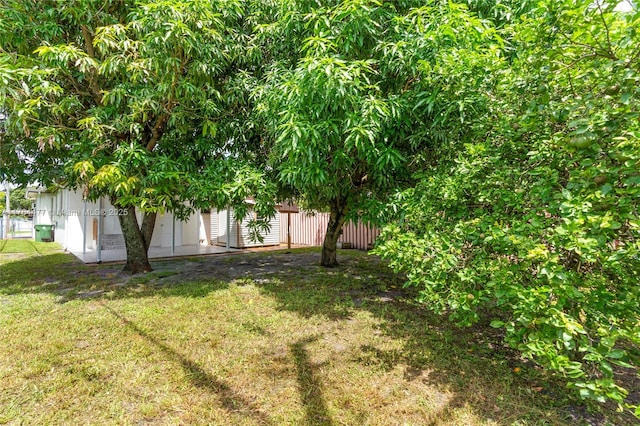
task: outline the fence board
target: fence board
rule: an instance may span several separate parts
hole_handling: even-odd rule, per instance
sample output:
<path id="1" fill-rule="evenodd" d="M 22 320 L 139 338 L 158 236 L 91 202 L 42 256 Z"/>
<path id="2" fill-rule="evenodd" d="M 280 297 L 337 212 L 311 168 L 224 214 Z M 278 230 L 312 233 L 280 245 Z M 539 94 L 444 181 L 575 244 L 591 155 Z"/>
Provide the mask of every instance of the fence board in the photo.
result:
<path id="1" fill-rule="evenodd" d="M 302 211 L 298 213 L 291 213 L 291 243 L 294 244 L 314 246 L 321 246 L 324 238 L 329 217 L 329 213 L 308 213 Z M 349 222 L 343 226 L 343 232 L 338 241 L 341 243 L 350 243 L 352 248 L 364 250 L 368 248 L 375 240 L 380 233 L 379 229 L 368 226 L 360 221 L 356 224 Z M 280 240 L 283 244 L 287 242 L 287 213 L 280 213 Z"/>

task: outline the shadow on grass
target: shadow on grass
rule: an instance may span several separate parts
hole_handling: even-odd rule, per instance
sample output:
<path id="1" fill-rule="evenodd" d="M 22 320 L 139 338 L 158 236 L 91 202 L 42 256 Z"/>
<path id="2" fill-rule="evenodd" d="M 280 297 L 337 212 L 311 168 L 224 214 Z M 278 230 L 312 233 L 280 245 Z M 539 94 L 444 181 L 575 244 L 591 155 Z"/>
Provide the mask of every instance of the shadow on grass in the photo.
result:
<path id="1" fill-rule="evenodd" d="M 86 274 L 87 268 L 73 256 L 65 253 L 53 253 L 44 255 L 31 257 L 7 262 L 0 264 L 0 294 L 38 293 L 55 292 L 63 288 L 71 286 L 83 289 L 91 278 Z"/>
<path id="2" fill-rule="evenodd" d="M 0 259 L 0 295 L 48 293 L 59 297 L 58 302 L 63 303 L 73 300 L 83 300 L 101 298 L 119 299 L 124 298 L 137 298 L 155 296 L 203 297 L 211 292 L 229 287 L 228 282 L 223 280 L 213 280 L 214 274 L 210 272 L 199 274 L 191 274 L 191 281 L 185 282 L 171 278 L 182 273 L 168 268 L 162 268 L 150 273 L 133 276 L 122 274 L 120 264 L 86 265 L 69 253 L 57 252 L 53 253 L 20 258 L 14 260 L 5 255 L 4 259 Z M 172 264 L 166 261 L 158 264 L 163 266 Z M 193 261 L 182 260 L 185 265 Z"/>
<path id="3" fill-rule="evenodd" d="M 317 341 L 320 336 L 313 336 L 296 342 L 290 346 L 291 351 L 296 369 L 299 391 L 305 410 L 305 424 L 311 426 L 318 425 L 329 426 L 333 424 L 324 399 L 322 391 L 322 384 L 315 372 L 315 367 L 310 361 L 306 346 L 310 343 Z"/>
<path id="4" fill-rule="evenodd" d="M 223 408 L 227 410 L 230 414 L 239 414 L 246 418 L 251 418 L 260 424 L 267 425 L 273 424 L 267 415 L 261 412 L 259 408 L 239 394 L 234 391 L 230 386 L 223 381 L 211 375 L 203 368 L 195 362 L 189 359 L 156 338 L 150 333 L 142 329 L 110 307 L 102 304 L 103 307 L 119 320 L 128 328 L 149 342 L 167 356 L 167 358 L 180 364 L 187 376 L 194 386 L 205 389 L 214 393 L 217 395 Z"/>
<path id="5" fill-rule="evenodd" d="M 118 275 L 120 265 L 85 266 L 66 254 L 55 254 L 10 262 L 0 266 L 0 294 L 49 292 L 60 296 L 61 289 L 74 288 L 62 300 L 84 299 L 87 294 L 97 298 L 134 298 L 154 296 L 201 297 L 228 287 L 230 283 L 251 284 L 276 301 L 278 310 L 293 312 L 303 318 L 318 316 L 331 320 L 347 320 L 356 312 L 365 311 L 377 319 L 380 333 L 403 342 L 402 349 L 385 350 L 370 344 L 360 347 L 361 357 L 357 362 L 387 371 L 401 365 L 405 370 L 405 381 L 420 380 L 453 391 L 453 396 L 437 420 L 445 425 L 449 416 L 454 416 L 456 407 L 469 406 L 481 417 L 499 422 L 535 424 L 561 424 L 567 413 L 560 407 L 572 404 L 558 381 L 550 381 L 530 365 L 523 363 L 518 354 L 504 347 L 499 332 L 484 324 L 465 329 L 458 328 L 442 317 L 430 313 L 413 301 L 416 293 L 401 288 L 402 279 L 391 273 L 379 259 L 362 253 L 341 251 L 341 266 L 331 269 L 318 268 L 318 252 L 306 250 L 300 253 L 261 253 L 205 258 L 198 262 L 182 259 L 153 263 L 156 272 L 133 278 L 124 278 Z M 319 379 L 310 363 L 306 345 L 314 341 L 308 339 L 293 343 L 290 348 L 295 363 L 307 424 L 331 424 Z M 127 325 L 181 364 L 198 386 L 205 387 L 219 394 L 223 405 L 229 409 L 239 404 L 243 410 L 256 416 L 262 415 L 250 402 L 238 398 L 228 385 L 209 375 L 200 367 L 122 317 Z M 602 416 L 589 416 L 589 420 L 579 419 L 572 423 L 602 424 Z M 519 374 L 513 373 L 516 366 L 523 371 Z M 513 404 L 524 404 L 523 409 Z"/>

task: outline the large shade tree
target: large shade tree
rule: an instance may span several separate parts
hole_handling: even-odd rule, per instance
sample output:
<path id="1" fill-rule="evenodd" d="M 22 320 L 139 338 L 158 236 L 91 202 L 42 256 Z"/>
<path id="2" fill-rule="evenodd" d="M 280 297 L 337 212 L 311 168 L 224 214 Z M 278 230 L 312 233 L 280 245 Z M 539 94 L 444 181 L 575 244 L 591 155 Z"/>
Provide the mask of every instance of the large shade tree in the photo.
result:
<path id="1" fill-rule="evenodd" d="M 247 139 L 242 139 L 229 117 L 238 111 L 238 94 L 229 87 L 237 70 L 257 57 L 246 49 L 246 2 L 230 0 L 110 1 L 81 0 L 68 2 L 7 0 L 0 11 L 0 84 L 1 106 L 6 118 L 1 150 L 4 170 L 12 170 L 16 178 L 81 189 L 91 200 L 105 195 L 120 212 L 119 219 L 127 249 L 126 270 L 133 273 L 150 270 L 147 252 L 158 212 L 172 211 L 180 217 L 188 213 L 187 200 L 198 200 L 201 205 L 212 199 L 217 206 L 231 202 L 231 190 L 240 188 L 243 194 L 250 192 L 240 184 L 221 192 L 212 182 L 223 183 L 236 177 L 234 173 L 260 184 L 264 183 L 258 174 L 247 172 L 246 164 L 237 168 L 229 164 L 243 157 L 233 152 L 246 152 Z M 209 185 L 197 185 L 198 177 L 207 175 Z M 212 159 L 225 163 L 211 167 Z"/>
<path id="2" fill-rule="evenodd" d="M 330 216 L 323 245 L 321 265 L 336 266 L 336 244 L 345 220 L 361 218 L 377 221 L 383 219 L 380 208 L 397 189 L 411 185 L 410 170 L 418 164 L 416 157 L 433 157 L 441 144 L 454 132 L 463 128 L 469 95 L 460 91 L 462 86 L 441 62 L 458 63 L 460 68 L 468 66 L 467 79 L 482 78 L 472 61 L 477 55 L 473 49 L 487 47 L 489 54 L 482 50 L 481 55 L 491 56 L 491 46 L 497 43 L 494 31 L 468 12 L 462 4 L 414 1 L 349 0 L 341 2 L 318 2 L 310 7 L 308 2 L 290 2 L 301 9 L 307 8 L 302 28 L 291 24 L 291 18 L 285 21 L 287 28 L 299 38 L 300 47 L 289 54 L 298 60 L 293 64 L 278 61 L 263 91 L 270 128 L 275 139 L 272 160 L 282 183 L 294 189 L 306 206 L 330 212 Z"/>
<path id="3" fill-rule="evenodd" d="M 383 43 L 397 11 L 392 5 L 374 1 L 351 0 L 342 2 L 328 2 L 312 7 L 306 2 L 291 2 L 294 8 L 306 10 L 303 26 L 292 25 L 290 13 L 283 21 L 287 29 L 295 33 L 300 45 L 292 49 L 291 56 L 299 59 L 292 64 L 287 61 L 277 61 L 262 92 L 268 126 L 274 138 L 272 163 L 279 173 L 281 183 L 293 189 L 304 206 L 330 212 L 330 216 L 322 249 L 321 265 L 331 267 L 337 265 L 336 244 L 345 220 L 357 218 L 368 203 L 383 196 L 395 186 L 403 171 L 404 160 L 401 147 L 404 122 L 398 111 L 398 100 L 395 91 L 398 77 L 386 72 L 387 68 L 381 65 L 384 60 Z"/>

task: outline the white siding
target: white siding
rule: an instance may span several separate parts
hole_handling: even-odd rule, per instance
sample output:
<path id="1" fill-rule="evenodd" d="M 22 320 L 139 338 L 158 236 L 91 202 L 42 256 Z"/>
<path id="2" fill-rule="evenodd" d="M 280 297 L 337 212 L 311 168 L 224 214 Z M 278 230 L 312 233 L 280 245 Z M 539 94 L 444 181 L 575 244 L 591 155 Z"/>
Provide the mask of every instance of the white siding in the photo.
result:
<path id="1" fill-rule="evenodd" d="M 271 226 L 269 232 L 262 234 L 263 242 L 257 241 L 251 241 L 249 230 L 249 222 L 255 217 L 255 213 L 251 210 L 242 222 L 236 222 L 235 230 L 236 232 L 235 239 L 236 245 L 231 245 L 234 247 L 253 247 L 275 245 L 279 245 L 280 229 L 280 222 L 277 216 L 270 221 Z"/>
<path id="2" fill-rule="evenodd" d="M 229 243 L 232 248 L 258 247 L 260 246 L 279 245 L 280 225 L 279 219 L 277 216 L 271 220 L 271 230 L 263 236 L 263 242 L 250 240 L 248 228 L 249 221 L 254 217 L 254 212 L 250 211 L 245 219 L 239 222 L 233 219 L 233 209 L 229 211 L 231 219 L 230 234 Z M 212 209 L 211 216 L 211 244 L 221 245 L 225 246 L 227 241 L 227 209 L 218 211 Z"/>
<path id="3" fill-rule="evenodd" d="M 217 245 L 219 242 L 219 237 L 220 233 L 219 228 L 219 213 L 216 209 L 212 209 L 210 215 L 210 245 Z"/>

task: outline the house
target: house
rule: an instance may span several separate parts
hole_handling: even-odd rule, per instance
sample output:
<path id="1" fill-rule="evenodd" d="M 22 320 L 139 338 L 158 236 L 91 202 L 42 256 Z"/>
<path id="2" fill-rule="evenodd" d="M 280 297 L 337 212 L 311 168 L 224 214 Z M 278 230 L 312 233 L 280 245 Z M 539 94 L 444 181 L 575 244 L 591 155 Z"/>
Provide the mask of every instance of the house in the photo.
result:
<path id="1" fill-rule="evenodd" d="M 81 192 L 64 189 L 53 191 L 42 189 L 35 192 L 34 225 L 54 225 L 53 240 L 85 261 L 121 260 L 125 258 L 125 245 L 118 218 L 119 211 L 105 197 L 94 202 L 83 199 Z M 247 226 L 252 216 L 252 211 L 243 221 L 227 220 L 233 217 L 233 210 L 196 211 L 184 221 L 175 219 L 172 213 L 168 212 L 157 217 L 149 251 L 150 257 L 160 257 L 177 255 L 217 253 L 227 251 L 220 246 L 232 249 L 269 245 L 279 245 L 279 222 L 274 219 L 270 231 L 261 242 L 250 240 Z M 138 212 L 139 223 L 143 215 Z"/>
<path id="2" fill-rule="evenodd" d="M 255 211 L 251 210 L 243 220 L 234 220 L 233 208 L 216 210 L 196 211 L 184 221 L 176 220 L 171 213 L 158 215 L 149 251 L 150 257 L 160 257 L 217 253 L 261 246 L 278 246 L 289 241 L 293 244 L 315 246 L 321 245 L 329 218 L 327 213 L 307 212 L 283 209 L 270 220 L 270 230 L 262 235 L 263 241 L 252 241 L 249 234 L 248 225 L 251 219 L 256 219 Z M 122 260 L 126 257 L 125 246 L 118 218 L 119 211 L 105 198 L 93 202 L 84 200 L 80 192 L 64 189 L 49 191 L 42 189 L 35 194 L 34 225 L 54 225 L 53 240 L 86 262 L 98 262 L 110 260 Z M 338 242 L 344 248 L 368 249 L 380 231 L 363 224 L 347 223 Z"/>
<path id="3" fill-rule="evenodd" d="M 116 209 L 105 197 L 94 202 L 83 199 L 81 192 L 62 189 L 57 191 L 40 190 L 35 196 L 34 225 L 54 225 L 53 239 L 69 251 L 77 253 L 97 252 L 97 261 L 101 260 L 101 251 L 125 251 L 125 246 L 118 217 L 123 212 Z M 185 221 L 176 221 L 170 212 L 157 217 L 150 248 L 172 248 L 186 246 L 197 246 L 208 241 L 201 214 L 198 210 Z"/>

